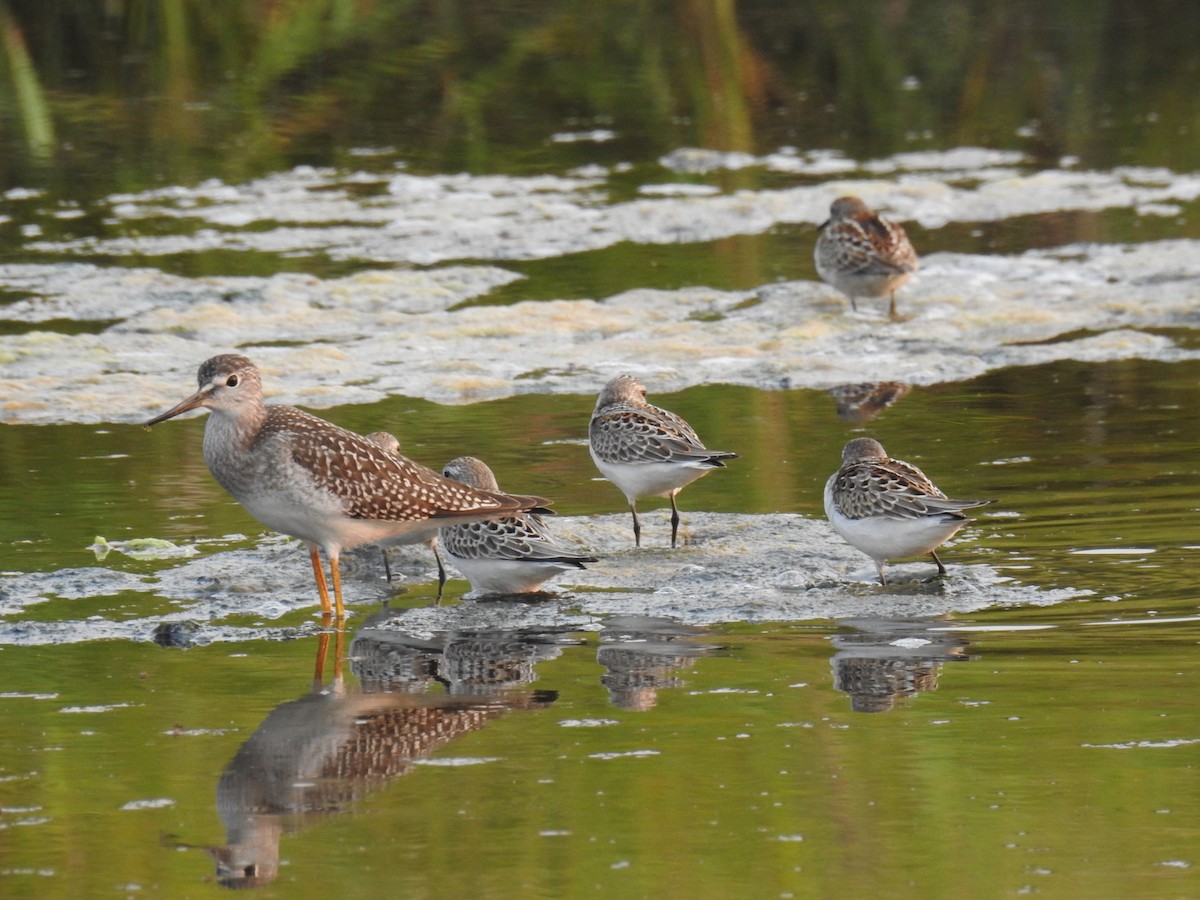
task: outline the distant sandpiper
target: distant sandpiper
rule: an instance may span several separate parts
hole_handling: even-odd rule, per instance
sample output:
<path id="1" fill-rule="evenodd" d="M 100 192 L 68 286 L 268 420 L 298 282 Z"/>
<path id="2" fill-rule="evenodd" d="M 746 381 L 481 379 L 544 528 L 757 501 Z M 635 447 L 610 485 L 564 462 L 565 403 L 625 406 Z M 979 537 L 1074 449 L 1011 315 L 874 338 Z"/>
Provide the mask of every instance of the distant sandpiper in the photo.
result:
<path id="1" fill-rule="evenodd" d="M 821 278 L 849 297 L 853 309 L 857 310 L 856 298 L 874 298 L 886 296 L 890 297 L 889 316 L 896 320 L 895 292 L 919 269 L 918 257 L 901 225 L 878 216 L 859 197 L 847 196 L 836 200 L 831 204 L 830 218 L 820 226 L 820 232 L 814 251 L 816 269 Z"/>

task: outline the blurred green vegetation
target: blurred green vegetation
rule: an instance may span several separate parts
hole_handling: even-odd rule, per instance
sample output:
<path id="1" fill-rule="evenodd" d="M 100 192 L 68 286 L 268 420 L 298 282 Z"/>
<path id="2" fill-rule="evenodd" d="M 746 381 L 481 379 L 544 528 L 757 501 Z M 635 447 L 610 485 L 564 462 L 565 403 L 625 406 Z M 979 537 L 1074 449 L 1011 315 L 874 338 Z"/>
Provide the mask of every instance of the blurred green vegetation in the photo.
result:
<path id="1" fill-rule="evenodd" d="M 682 145 L 765 152 L 783 145 L 838 148 L 862 159 L 912 149 L 977 144 L 1021 149 L 1047 163 L 1069 154 L 1099 168 L 1134 162 L 1186 170 L 1200 167 L 1200 107 L 1194 99 L 1199 65 L 1190 43 L 1200 29 L 1200 6 L 1182 2 L 987 3 L 982 0 L 817 0 L 808 3 L 718 0 L 460 3 L 389 0 L 2 0 L 0 10 L 4 64 L 0 70 L 0 186 L 37 185 L 85 194 L 218 177 L 236 182 L 295 163 L 342 163 L 354 147 L 391 147 L 418 170 L 523 171 L 590 161 L 645 160 Z M 552 134 L 610 128 L 617 136 L 606 144 L 555 143 Z"/>

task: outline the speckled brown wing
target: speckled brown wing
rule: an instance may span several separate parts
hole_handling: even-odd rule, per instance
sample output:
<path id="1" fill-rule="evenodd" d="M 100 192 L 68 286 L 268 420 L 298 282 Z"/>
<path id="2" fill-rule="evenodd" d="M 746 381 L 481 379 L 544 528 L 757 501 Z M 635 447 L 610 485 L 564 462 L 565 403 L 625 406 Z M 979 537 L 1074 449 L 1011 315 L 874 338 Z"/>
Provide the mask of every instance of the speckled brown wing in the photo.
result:
<path id="1" fill-rule="evenodd" d="M 835 504 L 844 516 L 854 519 L 877 517 L 910 519 L 943 514 L 958 515 L 961 510 L 993 502 L 989 500 L 951 500 L 917 467 L 899 460 L 888 459 L 880 462 L 861 462 L 848 464 L 836 473 L 832 491 Z"/>
<path id="2" fill-rule="evenodd" d="M 690 458 L 700 460 L 714 458 L 717 465 L 722 458 L 734 458 L 736 454 L 708 450 L 688 423 L 679 416 L 652 406 L 640 408 L 620 403 L 608 408 L 593 418 L 589 427 L 589 438 L 593 451 L 603 460 L 614 463 L 675 462 Z"/>
<path id="3" fill-rule="evenodd" d="M 412 769 L 415 762 L 428 756 L 450 741 L 481 728 L 507 710 L 503 706 L 482 704 L 440 707 L 387 708 L 382 705 L 378 711 L 365 711 L 356 718 L 353 730 L 339 737 L 343 739 L 324 760 L 321 777 L 332 781 L 330 788 L 350 789 L 360 796 L 375 786 L 372 779 L 402 775 Z"/>
<path id="4" fill-rule="evenodd" d="M 869 240 L 879 263 L 890 267 L 899 272 L 914 272 L 918 266 L 918 257 L 902 225 L 876 215 L 872 215 L 861 222 L 863 229 Z"/>
<path id="5" fill-rule="evenodd" d="M 278 435 L 286 438 L 294 461 L 309 473 L 319 487 L 341 498 L 348 517 L 392 521 L 411 521 L 483 512 L 510 513 L 548 506 L 544 498 L 481 491 L 447 479 L 401 455 L 390 453 L 358 434 L 335 426 L 294 407 L 271 406 L 257 440 L 266 441 Z"/>
<path id="6" fill-rule="evenodd" d="M 830 256 L 831 267 L 847 273 L 875 276 L 886 276 L 916 271 L 918 263 L 917 256 L 902 226 L 873 215 L 845 219 L 830 225 L 826 230 L 827 239 L 821 250 Z"/>
<path id="7" fill-rule="evenodd" d="M 648 404 L 646 411 L 648 417 L 658 421 L 661 427 L 674 433 L 681 441 L 685 441 L 703 450 L 705 446 L 691 425 L 680 416 L 668 410 Z"/>

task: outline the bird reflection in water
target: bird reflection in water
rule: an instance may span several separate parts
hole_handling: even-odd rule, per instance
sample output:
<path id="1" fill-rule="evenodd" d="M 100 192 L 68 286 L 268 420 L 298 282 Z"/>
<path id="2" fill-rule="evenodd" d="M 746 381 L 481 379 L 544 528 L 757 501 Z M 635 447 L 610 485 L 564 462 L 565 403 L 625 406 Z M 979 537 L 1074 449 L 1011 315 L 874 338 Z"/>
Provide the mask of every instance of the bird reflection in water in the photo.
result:
<path id="1" fill-rule="evenodd" d="M 886 382 L 843 384 L 830 389 L 828 393 L 835 399 L 838 417 L 844 421 L 861 423 L 871 421 L 887 408 L 902 399 L 909 393 L 911 386 L 907 383 L 895 381 Z"/>
<path id="2" fill-rule="evenodd" d="M 611 703 L 618 708 L 634 711 L 646 711 L 655 707 L 659 690 L 681 687 L 685 682 L 677 675 L 692 665 L 697 658 L 715 652 L 719 647 L 696 642 L 696 637 L 705 633 L 703 629 L 684 625 L 669 619 L 657 617 L 626 616 L 610 619 L 599 635 L 600 646 L 597 652 L 597 660 L 607 670 L 600 680 L 609 690 Z"/>
<path id="3" fill-rule="evenodd" d="M 932 622 L 925 620 L 849 619 L 838 622 L 855 630 L 833 635 L 831 641 L 836 650 L 831 662 L 834 687 L 850 695 L 852 709 L 857 712 L 872 713 L 890 711 L 901 700 L 923 692 L 937 690 L 942 663 L 969 660 L 967 640 L 951 632 L 930 630 Z"/>
<path id="4" fill-rule="evenodd" d="M 459 635 L 443 640 L 421 640 L 397 631 L 378 629 L 359 635 L 351 646 L 351 667 L 359 673 L 361 688 L 349 688 L 342 679 L 344 632 L 321 634 L 311 692 L 272 711 L 226 766 L 217 786 L 217 809 L 226 831 L 226 844 L 209 850 L 216 860 L 218 882 L 227 887 L 255 887 L 271 883 L 279 875 L 281 836 L 311 826 L 317 817 L 342 812 L 453 740 L 481 728 L 507 711 L 543 708 L 555 700 L 554 691 L 505 691 L 533 680 L 532 661 L 539 659 L 536 636 L 507 635 L 501 640 Z M 325 663 L 331 636 L 335 643 L 332 678 L 325 684 Z M 493 677 L 461 677 L 456 672 L 491 673 Z M 452 662 L 447 650 L 456 645 L 463 647 Z M 508 656 L 489 659 L 490 651 Z"/>

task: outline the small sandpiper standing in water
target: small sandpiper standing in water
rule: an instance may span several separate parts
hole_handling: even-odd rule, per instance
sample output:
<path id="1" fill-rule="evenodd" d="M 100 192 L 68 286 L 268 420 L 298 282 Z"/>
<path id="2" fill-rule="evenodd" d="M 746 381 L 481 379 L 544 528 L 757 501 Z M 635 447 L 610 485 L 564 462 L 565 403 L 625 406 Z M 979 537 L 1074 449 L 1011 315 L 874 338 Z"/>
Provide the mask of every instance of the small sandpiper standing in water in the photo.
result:
<path id="1" fill-rule="evenodd" d="M 442 527 L 438 538 L 453 564 L 467 577 L 475 593 L 506 595 L 535 592 L 550 578 L 572 569 L 584 569 L 587 563 L 597 562 L 597 558 L 580 554 L 563 545 L 551 535 L 541 517 L 535 514 L 505 515 L 471 523 Z M 492 469 L 476 457 L 464 456 L 453 459 L 444 466 L 442 476 L 481 490 L 500 492 Z"/>
<path id="2" fill-rule="evenodd" d="M 902 226 L 879 216 L 857 197 L 847 196 L 836 199 L 831 205 L 830 218 L 819 227 L 820 233 L 814 248 L 815 264 L 819 277 L 849 297 L 853 309 L 857 311 L 856 298 L 890 297 L 889 315 L 892 320 L 898 319 L 895 302 L 895 292 L 910 279 L 919 266 L 918 257 Z"/>
<path id="3" fill-rule="evenodd" d="M 887 560 L 929 553 L 938 568 L 939 575 L 946 575 L 946 570 L 935 551 L 969 521 L 961 511 L 995 502 L 991 500 L 951 500 L 918 468 L 902 460 L 889 458 L 878 441 L 865 437 L 851 440 L 843 447 L 841 468 L 828 479 L 824 492 L 825 512 L 835 531 L 851 545 L 871 557 L 875 563 L 881 584 L 887 585 L 884 570 Z"/>
<path id="4" fill-rule="evenodd" d="M 147 427 L 199 407 L 211 410 L 204 430 L 203 455 L 213 477 L 249 512 L 270 529 L 299 538 L 307 544 L 323 611 L 328 617 L 332 605 L 317 549 L 323 549 L 329 558 L 338 620 L 344 619 L 339 560 L 340 551 L 369 543 L 423 543 L 435 536 L 442 525 L 480 520 L 498 515 L 541 510 L 549 502 L 539 497 L 509 495 L 479 490 L 446 479 L 400 455 L 390 453 L 368 439 L 294 407 L 264 404 L 259 371 L 250 359 L 240 355 L 226 354 L 210 358 L 198 368 L 198 391 L 168 411 L 147 421 Z"/>
<path id="5" fill-rule="evenodd" d="M 640 546 L 640 527 L 635 502 L 639 496 L 668 496 L 671 504 L 671 547 L 676 548 L 679 520 L 676 496 L 682 488 L 716 468 L 725 467 L 724 460 L 736 458 L 737 453 L 707 449 L 690 425 L 678 415 L 646 402 L 646 388 L 632 375 L 621 375 L 612 379 L 601 391 L 589 425 L 589 451 L 601 474 L 619 488 L 626 496 L 633 519 L 635 545 Z"/>

